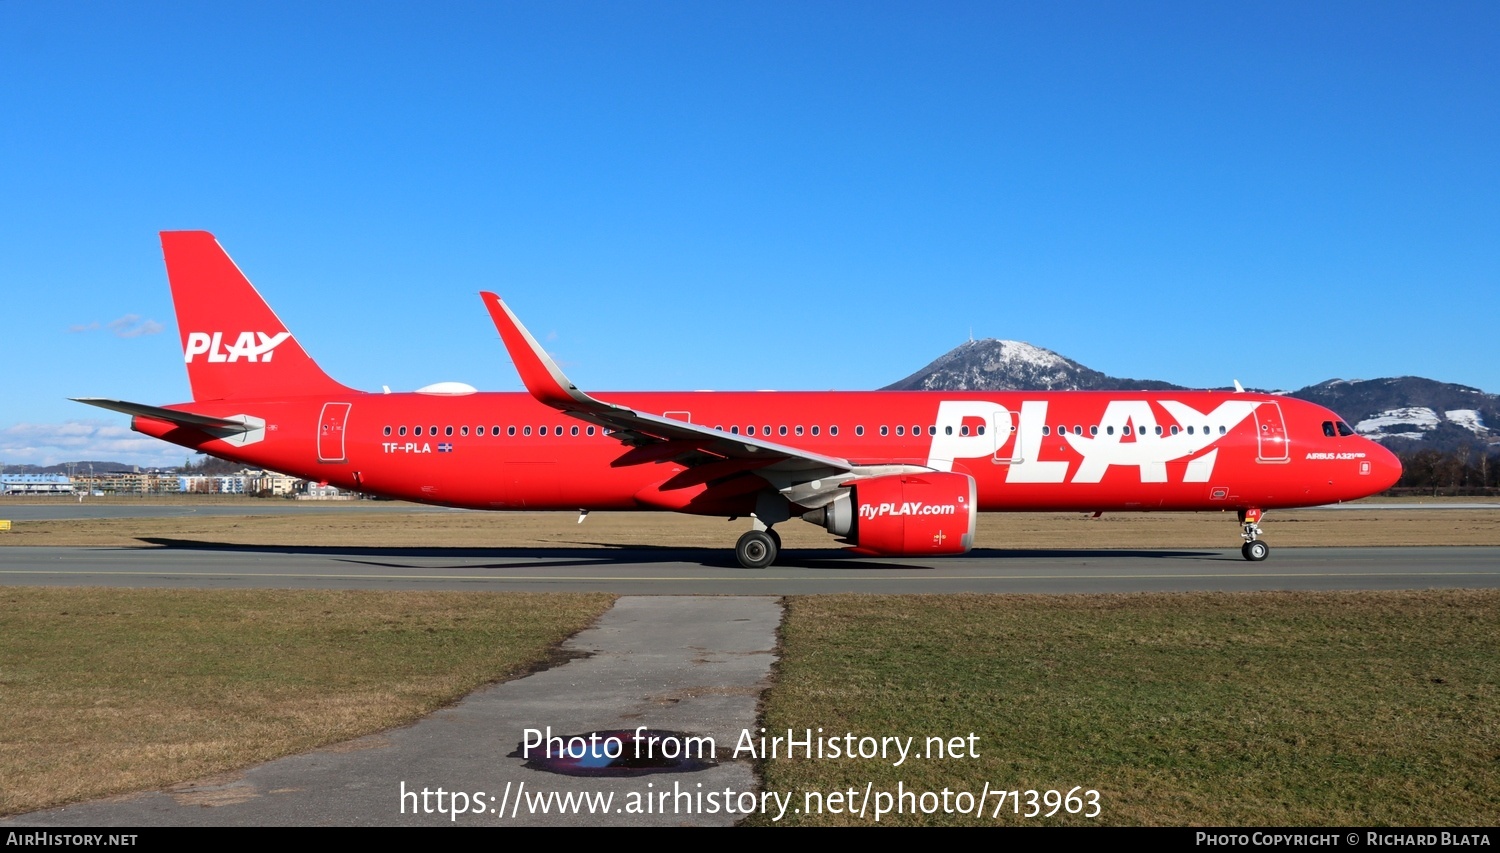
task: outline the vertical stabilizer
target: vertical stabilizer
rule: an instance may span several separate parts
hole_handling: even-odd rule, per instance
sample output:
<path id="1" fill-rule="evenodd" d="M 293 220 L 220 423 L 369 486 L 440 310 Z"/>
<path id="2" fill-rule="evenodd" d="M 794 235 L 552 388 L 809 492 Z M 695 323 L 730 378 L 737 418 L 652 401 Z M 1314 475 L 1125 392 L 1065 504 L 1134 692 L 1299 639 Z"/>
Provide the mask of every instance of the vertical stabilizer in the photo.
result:
<path id="1" fill-rule="evenodd" d="M 195 401 L 232 398 L 252 398 L 345 394 L 353 391 L 330 378 L 307 354 L 210 233 L 199 231 L 161 232 L 162 243 L 192 394 Z"/>

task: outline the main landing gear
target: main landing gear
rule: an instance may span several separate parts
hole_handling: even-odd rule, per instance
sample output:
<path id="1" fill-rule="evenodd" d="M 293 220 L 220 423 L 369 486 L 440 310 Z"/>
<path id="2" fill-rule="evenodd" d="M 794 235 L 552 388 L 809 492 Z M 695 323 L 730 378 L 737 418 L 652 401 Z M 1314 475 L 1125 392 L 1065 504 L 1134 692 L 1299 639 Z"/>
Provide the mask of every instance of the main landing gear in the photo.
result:
<path id="1" fill-rule="evenodd" d="M 1241 550 L 1243 558 L 1248 561 L 1257 562 L 1265 560 L 1269 553 L 1269 546 L 1258 538 L 1263 534 L 1259 524 L 1263 512 L 1258 508 L 1249 508 L 1239 511 L 1238 517 L 1242 527 L 1241 537 L 1245 540 Z"/>
<path id="2" fill-rule="evenodd" d="M 736 558 L 743 568 L 762 569 L 775 562 L 781 548 L 781 537 L 772 529 L 752 529 L 741 536 L 737 542 L 735 549 Z"/>

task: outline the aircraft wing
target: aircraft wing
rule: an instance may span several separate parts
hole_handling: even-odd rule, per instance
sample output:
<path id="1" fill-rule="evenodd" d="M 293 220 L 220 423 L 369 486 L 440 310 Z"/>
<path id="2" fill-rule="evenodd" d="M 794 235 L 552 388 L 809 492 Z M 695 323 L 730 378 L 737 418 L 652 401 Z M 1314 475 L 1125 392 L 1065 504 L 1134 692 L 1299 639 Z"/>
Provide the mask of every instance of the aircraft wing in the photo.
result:
<path id="1" fill-rule="evenodd" d="M 581 420 L 607 428 L 611 436 L 632 447 L 615 465 L 672 460 L 692 467 L 738 459 L 738 469 L 783 475 L 771 478 L 791 486 L 824 477 L 848 479 L 847 475 L 861 476 L 861 467 L 843 458 L 828 456 L 744 435 L 738 435 L 605 402 L 580 391 L 565 375 L 498 295 L 484 291 L 482 297 L 525 386 L 538 401 Z"/>

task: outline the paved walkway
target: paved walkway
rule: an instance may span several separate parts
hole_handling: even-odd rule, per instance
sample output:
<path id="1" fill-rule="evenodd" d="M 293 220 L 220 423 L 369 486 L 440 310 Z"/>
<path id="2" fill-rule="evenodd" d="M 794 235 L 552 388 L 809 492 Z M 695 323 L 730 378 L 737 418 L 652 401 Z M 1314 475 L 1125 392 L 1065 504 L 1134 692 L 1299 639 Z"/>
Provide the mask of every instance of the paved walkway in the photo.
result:
<path id="1" fill-rule="evenodd" d="M 742 730 L 756 731 L 756 704 L 769 679 L 781 609 L 776 597 L 624 597 L 592 627 L 565 643 L 565 648 L 588 656 L 521 679 L 485 688 L 409 727 L 258 766 L 230 776 L 152 792 L 29 814 L 1 822 L 10 826 L 311 825 L 731 825 L 744 816 L 724 809 L 757 789 L 750 762 L 729 759 Z M 695 772 L 661 773 L 624 778 L 585 778 L 529 769 L 512 756 L 528 730 L 550 728 L 555 736 L 647 726 L 713 737 L 719 764 Z M 558 794 L 591 794 L 593 811 L 575 799 L 571 814 L 559 814 Z M 539 814 L 538 797 L 546 801 L 550 813 Z"/>

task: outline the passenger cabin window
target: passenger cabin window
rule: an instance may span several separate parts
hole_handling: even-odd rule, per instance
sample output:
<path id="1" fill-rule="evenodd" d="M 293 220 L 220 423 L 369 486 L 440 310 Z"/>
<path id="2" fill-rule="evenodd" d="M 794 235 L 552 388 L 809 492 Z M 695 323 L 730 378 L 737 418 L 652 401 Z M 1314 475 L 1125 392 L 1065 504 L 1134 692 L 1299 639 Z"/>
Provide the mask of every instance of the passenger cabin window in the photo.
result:
<path id="1" fill-rule="evenodd" d="M 507 435 L 513 437 L 516 433 L 516 427 L 513 425 L 507 427 Z"/>
<path id="2" fill-rule="evenodd" d="M 595 426 L 590 425 L 586 428 L 586 432 L 588 436 L 595 436 Z"/>
<path id="3" fill-rule="evenodd" d="M 796 436 L 802 436 L 804 433 L 804 429 L 802 425 L 796 425 L 794 429 Z"/>
<path id="4" fill-rule="evenodd" d="M 855 432 L 856 436 L 863 436 L 864 432 L 864 429 L 862 425 L 857 425 L 855 428 Z"/>
<path id="5" fill-rule="evenodd" d="M 392 428 L 389 426 L 385 426 L 383 430 L 383 435 L 390 436 L 392 432 Z"/>
<path id="6" fill-rule="evenodd" d="M 405 436 L 407 433 L 407 426 L 399 426 L 397 431 L 399 436 Z"/>
<path id="7" fill-rule="evenodd" d="M 1042 432 L 1043 436 L 1049 436 L 1051 431 L 1049 426 L 1044 425 L 1042 428 Z"/>
<path id="8" fill-rule="evenodd" d="M 778 434 L 781 436 L 786 436 L 788 433 L 788 427 L 784 425 L 780 425 L 778 429 Z"/>
<path id="9" fill-rule="evenodd" d="M 532 427 L 528 425 L 523 427 L 522 432 L 523 436 L 531 436 Z"/>
<path id="10" fill-rule="evenodd" d="M 896 425 L 895 431 L 897 436 L 905 436 L 905 429 L 903 425 Z"/>
<path id="11" fill-rule="evenodd" d="M 880 428 L 880 436 L 888 436 L 889 432 L 888 426 L 882 425 Z"/>
<path id="12" fill-rule="evenodd" d="M 818 436 L 820 431 L 820 426 L 814 425 L 810 428 L 810 432 L 812 436 Z"/>
<path id="13" fill-rule="evenodd" d="M 460 436 L 467 436 L 469 432 L 469 428 L 466 426 L 460 426 Z"/>
<path id="14" fill-rule="evenodd" d="M 838 432 L 838 428 L 835 424 L 835 426 L 830 426 L 829 431 L 830 436 L 837 436 Z"/>

